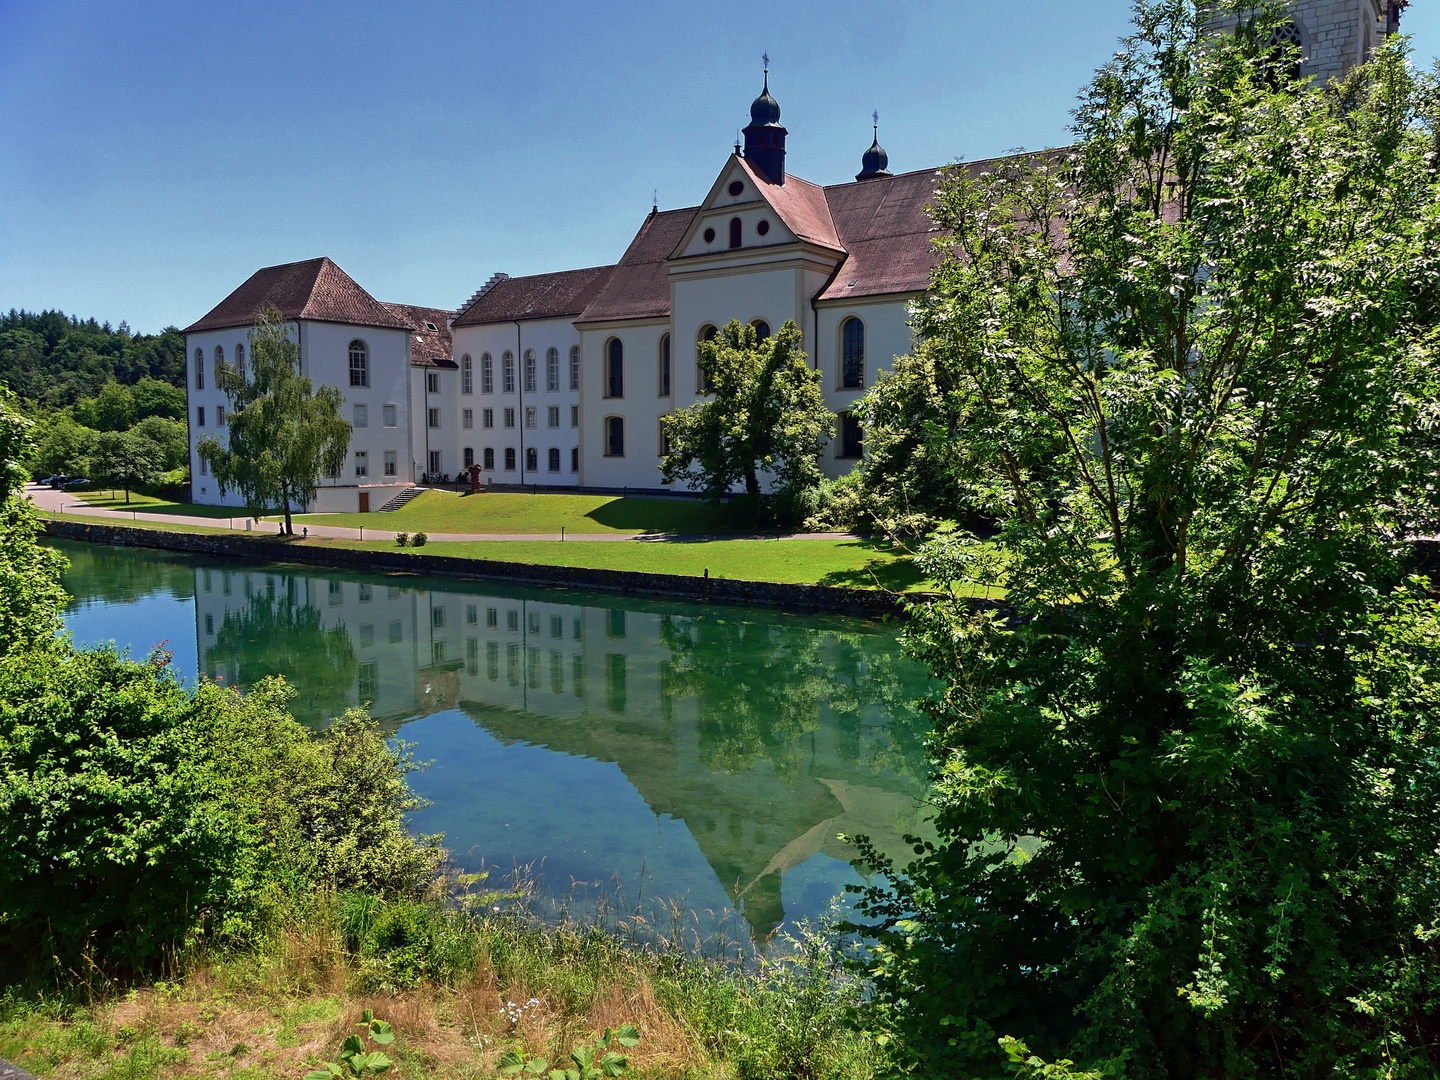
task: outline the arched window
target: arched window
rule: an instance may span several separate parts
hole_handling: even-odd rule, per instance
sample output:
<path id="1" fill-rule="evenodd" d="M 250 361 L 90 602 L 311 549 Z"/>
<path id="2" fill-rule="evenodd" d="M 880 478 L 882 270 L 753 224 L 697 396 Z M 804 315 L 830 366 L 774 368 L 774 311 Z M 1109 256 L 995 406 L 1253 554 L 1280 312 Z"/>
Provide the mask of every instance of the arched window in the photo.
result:
<path id="1" fill-rule="evenodd" d="M 547 350 L 546 369 L 547 392 L 556 392 L 560 391 L 560 377 L 559 354 L 558 349 L 552 346 Z"/>
<path id="2" fill-rule="evenodd" d="M 483 468 L 487 471 L 493 471 L 495 467 L 495 456 L 493 447 L 485 447 L 482 452 L 482 460 Z"/>
<path id="3" fill-rule="evenodd" d="M 473 369 L 472 360 L 469 354 L 462 355 L 461 366 L 461 390 L 462 394 L 473 394 Z"/>
<path id="4" fill-rule="evenodd" d="M 547 453 L 547 461 L 548 471 L 552 473 L 558 473 L 561 469 L 561 453 L 559 448 L 550 448 Z"/>
<path id="5" fill-rule="evenodd" d="M 348 350 L 349 370 L 349 383 L 351 387 L 369 387 L 368 351 L 364 342 L 358 339 L 354 339 L 349 344 Z"/>
<path id="6" fill-rule="evenodd" d="M 473 448 L 465 447 L 463 450 L 463 459 L 464 467 L 468 470 L 474 464 L 475 458 Z"/>
<path id="7" fill-rule="evenodd" d="M 659 396 L 666 397 L 671 396 L 671 339 L 669 334 L 664 334 L 661 339 L 660 346 L 658 392 Z"/>
<path id="8" fill-rule="evenodd" d="M 756 319 L 751 324 L 754 329 L 756 334 L 757 342 L 762 342 L 768 339 L 771 335 L 771 328 L 767 321 L 763 319 Z"/>
<path id="9" fill-rule="evenodd" d="M 1273 28 L 1266 42 L 1264 68 L 1265 80 L 1275 89 L 1298 81 L 1302 75 L 1303 41 L 1300 27 L 1293 19 Z"/>
<path id="10" fill-rule="evenodd" d="M 238 374 L 243 378 L 245 373 L 245 347 L 243 343 L 237 343 L 236 348 L 236 365 Z"/>
<path id="11" fill-rule="evenodd" d="M 203 349 L 197 348 L 194 354 L 194 370 L 195 388 L 202 391 L 205 387 L 204 366 L 204 354 Z"/>
<path id="12" fill-rule="evenodd" d="M 580 390 L 580 347 L 576 345 L 571 347 L 569 355 L 570 368 L 569 373 L 569 390 L 574 391 Z"/>
<path id="13" fill-rule="evenodd" d="M 525 467 L 527 472 L 534 472 L 538 471 L 538 452 L 536 448 L 531 447 L 526 449 L 526 465 Z"/>
<path id="14" fill-rule="evenodd" d="M 718 336 L 718 328 L 712 324 L 706 324 L 700 330 L 697 336 L 697 346 L 696 389 L 697 393 L 707 394 L 713 392 L 713 381 L 708 373 L 702 370 L 698 362 L 699 354 L 699 344 L 712 341 Z"/>
<path id="15" fill-rule="evenodd" d="M 607 342 L 605 354 L 606 358 L 605 367 L 604 398 L 622 398 L 624 394 L 624 353 L 623 344 L 619 338 L 612 338 Z"/>
<path id="16" fill-rule="evenodd" d="M 604 457 L 624 457 L 624 422 L 623 418 L 616 416 L 605 417 L 604 424 Z"/>
<path id="17" fill-rule="evenodd" d="M 217 345 L 215 348 L 215 360 L 217 367 L 224 362 L 224 355 L 222 346 Z"/>
<path id="18" fill-rule="evenodd" d="M 524 390 L 527 394 L 536 392 L 537 386 L 537 370 L 536 357 L 533 349 L 526 349 L 524 355 Z"/>
<path id="19" fill-rule="evenodd" d="M 862 388 L 864 384 L 865 362 L 865 329 L 862 321 L 854 316 L 846 319 L 842 325 L 842 346 L 841 387 L 845 389 Z"/>
<path id="20" fill-rule="evenodd" d="M 502 356 L 502 393 L 513 394 L 516 388 L 515 383 L 515 368 L 513 354 L 507 350 Z"/>
<path id="21" fill-rule="evenodd" d="M 742 247 L 742 223 L 740 217 L 735 217 L 730 220 L 729 227 L 729 247 L 733 249 Z"/>
<path id="22" fill-rule="evenodd" d="M 488 352 L 481 355 L 481 394 L 493 394 L 493 361 L 491 356 Z"/>
<path id="23" fill-rule="evenodd" d="M 516 451 L 514 447 L 506 447 L 504 455 L 504 467 L 506 471 L 515 471 L 516 465 Z"/>

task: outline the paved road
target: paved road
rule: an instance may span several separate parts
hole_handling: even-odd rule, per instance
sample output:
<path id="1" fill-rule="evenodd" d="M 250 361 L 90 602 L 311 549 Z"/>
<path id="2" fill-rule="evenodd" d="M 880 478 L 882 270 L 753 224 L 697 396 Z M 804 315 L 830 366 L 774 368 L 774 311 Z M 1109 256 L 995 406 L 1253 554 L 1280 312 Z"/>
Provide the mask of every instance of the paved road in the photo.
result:
<path id="1" fill-rule="evenodd" d="M 0 1080 L 38 1080 L 32 1074 L 0 1058 Z"/>
<path id="2" fill-rule="evenodd" d="M 281 526 L 273 521 L 251 521 L 245 517 L 223 518 L 165 513 L 146 513 L 138 508 L 131 510 L 93 506 L 73 495 L 30 483 L 26 488 L 27 495 L 39 508 L 53 512 L 82 515 L 105 520 L 181 524 L 233 530 L 278 534 Z M 568 533 L 561 534 L 471 533 L 429 533 L 430 541 L 513 541 L 654 542 L 658 541 L 695 542 L 725 539 L 772 540 L 777 539 L 854 539 L 853 533 L 821 533 L 726 535 L 684 535 L 641 533 Z M 306 525 L 306 515 L 294 515 L 295 529 L 307 528 L 316 537 L 394 541 L 397 532 L 381 528 L 346 528 L 328 525 Z"/>

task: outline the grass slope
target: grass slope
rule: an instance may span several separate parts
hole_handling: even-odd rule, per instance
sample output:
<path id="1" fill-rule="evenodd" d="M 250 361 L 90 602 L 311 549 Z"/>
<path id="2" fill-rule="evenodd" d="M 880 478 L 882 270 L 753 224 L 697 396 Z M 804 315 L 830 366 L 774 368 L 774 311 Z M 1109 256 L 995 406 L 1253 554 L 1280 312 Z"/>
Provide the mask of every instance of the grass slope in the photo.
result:
<path id="1" fill-rule="evenodd" d="M 471 495 L 431 489 L 421 494 L 401 509 L 378 517 L 374 514 L 328 514 L 306 515 L 304 522 L 355 528 L 361 526 L 408 532 L 559 534 L 563 525 L 568 533 L 665 533 L 692 534 L 736 532 L 729 507 L 689 499 L 625 498 L 611 496 L 550 493 L 490 493 Z"/>
<path id="2" fill-rule="evenodd" d="M 123 492 L 95 491 L 67 492 L 92 506 L 121 511 L 138 511 L 146 513 L 225 519 L 235 518 L 238 522 L 248 515 L 244 509 L 177 502 L 132 492 L 127 503 Z"/>

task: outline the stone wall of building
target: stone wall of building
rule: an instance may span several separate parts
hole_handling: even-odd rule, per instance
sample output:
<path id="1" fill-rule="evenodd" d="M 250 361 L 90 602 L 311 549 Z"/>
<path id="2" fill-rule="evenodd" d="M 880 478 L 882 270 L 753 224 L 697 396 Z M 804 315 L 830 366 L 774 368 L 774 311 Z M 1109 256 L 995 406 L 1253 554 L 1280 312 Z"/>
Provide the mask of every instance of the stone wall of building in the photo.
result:
<path id="1" fill-rule="evenodd" d="M 1399 9 L 1393 0 L 1297 0 L 1287 6 L 1300 31 L 1303 58 L 1302 75 L 1323 82 L 1338 78 L 1366 59 L 1372 50 L 1390 33 L 1398 29 Z M 1239 16 L 1229 15 L 1213 19 L 1210 26 L 1218 32 L 1233 31 Z"/>

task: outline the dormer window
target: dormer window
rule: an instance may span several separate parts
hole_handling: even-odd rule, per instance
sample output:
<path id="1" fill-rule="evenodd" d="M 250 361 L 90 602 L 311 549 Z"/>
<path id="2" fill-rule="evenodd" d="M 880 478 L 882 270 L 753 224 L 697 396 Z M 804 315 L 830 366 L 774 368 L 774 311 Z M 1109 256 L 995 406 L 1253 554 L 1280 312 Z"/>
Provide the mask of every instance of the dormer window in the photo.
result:
<path id="1" fill-rule="evenodd" d="M 427 330 L 432 333 L 439 333 L 438 328 L 436 324 L 430 321 L 425 321 L 424 325 Z"/>
<path id="2" fill-rule="evenodd" d="M 742 247 L 742 223 L 740 217 L 735 217 L 730 220 L 729 227 L 729 246 L 732 250 Z"/>

